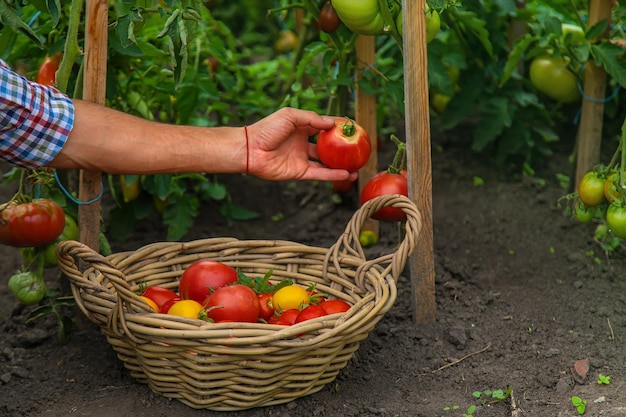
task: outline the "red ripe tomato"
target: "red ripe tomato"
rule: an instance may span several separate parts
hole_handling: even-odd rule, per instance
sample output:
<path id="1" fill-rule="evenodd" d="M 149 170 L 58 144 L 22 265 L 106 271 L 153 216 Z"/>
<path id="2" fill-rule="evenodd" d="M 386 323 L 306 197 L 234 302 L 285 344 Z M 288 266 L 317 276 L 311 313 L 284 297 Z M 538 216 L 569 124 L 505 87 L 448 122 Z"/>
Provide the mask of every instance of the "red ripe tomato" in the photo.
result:
<path id="1" fill-rule="evenodd" d="M 159 312 L 164 314 L 168 314 L 169 311 L 172 306 L 183 299 L 180 296 L 176 295 L 176 296 L 167 301 L 159 308 Z"/>
<path id="2" fill-rule="evenodd" d="M 257 293 L 249 287 L 241 284 L 235 284 L 218 288 L 208 297 L 205 308 L 207 313 L 207 317 L 211 319 L 215 322 L 258 322 L 260 309 Z"/>
<path id="3" fill-rule="evenodd" d="M 351 306 L 346 301 L 338 299 L 334 299 L 330 300 L 326 300 L 322 302 L 319 306 L 321 308 L 328 314 L 332 314 L 345 312 L 349 310 Z"/>
<path id="4" fill-rule="evenodd" d="M 40 66 L 37 74 L 35 80 L 37 83 L 49 86 L 56 86 L 56 73 L 58 69 L 60 62 L 62 58 L 62 54 L 63 53 L 59 52 L 52 56 L 46 56 L 44 60 Z"/>
<path id="5" fill-rule="evenodd" d="M 220 262 L 209 260 L 201 260 L 193 263 L 185 269 L 180 279 L 179 288 L 179 294 L 184 299 L 191 299 L 204 304 L 207 297 L 214 291 L 221 287 L 237 282 L 238 276 L 237 271 L 231 267 Z"/>
<path id="6" fill-rule="evenodd" d="M 280 315 L 276 315 L 271 318 L 267 323 L 288 326 L 293 325 L 300 311 L 295 308 L 289 309 L 283 311 Z"/>
<path id="7" fill-rule="evenodd" d="M 328 167 L 336 169 L 343 169 L 354 172 L 364 166 L 368 160 L 371 152 L 371 145 L 369 136 L 363 128 L 352 120 L 346 118 L 345 120 L 337 119 L 335 122 L 335 127 L 318 133 L 317 144 L 318 153 L 321 162 Z"/>
<path id="8" fill-rule="evenodd" d="M 319 18 L 315 22 L 318 28 L 322 31 L 326 33 L 333 33 L 340 27 L 341 21 L 330 0 L 327 0 L 324 4 L 320 10 Z"/>
<path id="9" fill-rule="evenodd" d="M 175 298 L 180 298 L 175 292 L 167 288 L 155 285 L 146 288 L 141 295 L 150 299 L 155 302 L 160 312 L 162 312 L 164 305 L 170 301 Z"/>
<path id="10" fill-rule="evenodd" d="M 351 191 L 354 187 L 355 185 L 355 181 L 347 180 L 343 181 L 333 181 L 332 184 L 333 190 L 339 194 L 346 194 Z"/>
<path id="11" fill-rule="evenodd" d="M 13 201 L 0 208 L 0 243 L 10 246 L 19 247 L 37 247 L 49 244 L 55 241 L 65 228 L 65 214 L 63 209 L 56 202 L 46 199 L 35 199 L 30 202 L 21 204 Z"/>
<path id="12" fill-rule="evenodd" d="M 272 303 L 273 293 L 263 293 L 257 295 L 259 302 L 259 318 L 268 321 L 271 319 L 275 312 Z"/>
<path id="13" fill-rule="evenodd" d="M 390 173 L 386 171 L 379 172 L 366 183 L 361 192 L 360 199 L 361 206 L 366 202 L 376 197 L 391 194 L 400 194 L 408 197 L 408 179 L 406 170 L 402 170 L 400 174 Z M 371 216 L 373 219 L 387 221 L 401 221 L 406 220 L 406 214 L 402 209 L 391 207 L 386 207 L 379 210 Z"/>
<path id="14" fill-rule="evenodd" d="M 295 323 L 299 323 L 304 321 L 309 320 L 327 315 L 327 314 L 320 306 L 314 305 L 310 305 L 299 312 L 295 320 Z"/>

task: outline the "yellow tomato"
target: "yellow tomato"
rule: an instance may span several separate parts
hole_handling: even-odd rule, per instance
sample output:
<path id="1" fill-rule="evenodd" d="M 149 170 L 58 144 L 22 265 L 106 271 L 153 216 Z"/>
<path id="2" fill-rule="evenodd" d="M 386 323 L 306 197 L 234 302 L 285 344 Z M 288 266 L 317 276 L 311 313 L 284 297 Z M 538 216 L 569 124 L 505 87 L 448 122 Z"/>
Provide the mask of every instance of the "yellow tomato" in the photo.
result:
<path id="1" fill-rule="evenodd" d="M 279 289 L 273 296 L 272 303 L 275 310 L 279 311 L 291 309 L 297 309 L 310 302 L 310 296 L 306 289 L 297 285 L 291 285 Z"/>
<path id="2" fill-rule="evenodd" d="M 173 304 L 169 310 L 168 314 L 182 317 L 198 319 L 202 319 L 204 315 L 204 308 L 199 302 L 192 300 L 182 300 Z"/>

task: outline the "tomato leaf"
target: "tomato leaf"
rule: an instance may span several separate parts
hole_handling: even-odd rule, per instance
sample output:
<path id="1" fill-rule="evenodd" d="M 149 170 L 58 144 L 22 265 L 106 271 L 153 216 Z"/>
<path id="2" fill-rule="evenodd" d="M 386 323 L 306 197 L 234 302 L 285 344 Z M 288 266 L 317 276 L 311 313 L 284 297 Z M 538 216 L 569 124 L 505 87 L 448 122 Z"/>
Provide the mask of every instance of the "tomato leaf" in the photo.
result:
<path id="1" fill-rule="evenodd" d="M 624 49 L 616 45 L 611 44 L 607 42 L 603 42 L 599 44 L 591 46 L 591 51 L 596 64 L 603 66 L 608 74 L 616 80 L 622 87 L 626 87 L 626 70 L 624 70 L 623 61 L 625 52 Z"/>

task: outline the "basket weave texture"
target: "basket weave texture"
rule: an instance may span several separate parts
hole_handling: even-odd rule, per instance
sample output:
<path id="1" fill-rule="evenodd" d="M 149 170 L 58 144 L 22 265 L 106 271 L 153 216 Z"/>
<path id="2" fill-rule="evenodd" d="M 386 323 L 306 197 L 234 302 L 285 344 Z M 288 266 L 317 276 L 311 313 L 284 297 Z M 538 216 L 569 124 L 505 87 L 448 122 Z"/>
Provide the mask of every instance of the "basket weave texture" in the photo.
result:
<path id="1" fill-rule="evenodd" d="M 174 398 L 193 408 L 221 411 L 232 411 L 285 403 L 320 390 L 335 379 L 376 324 L 392 306 L 396 298 L 396 282 L 414 248 L 421 226 L 421 216 L 414 203 L 404 196 L 390 195 L 371 200 L 356 211 L 341 236 L 331 248 L 319 248 L 287 241 L 269 240 L 240 240 L 232 238 L 211 238 L 188 242 L 161 242 L 148 245 L 137 250 L 104 257 L 77 241 L 65 241 L 58 245 L 59 266 L 70 281 L 73 294 L 79 307 L 88 318 L 99 326 L 133 378 L 165 397 Z M 326 316 L 289 326 L 260 323 L 214 323 L 152 312 L 136 294 L 142 285 L 160 285 L 177 291 L 179 279 L 186 267 L 200 259 L 217 260 L 240 270 L 249 276 L 262 276 L 271 269 L 273 280 L 291 279 L 296 284 L 307 286 L 315 284 L 318 291 L 349 302 L 352 306 L 348 312 Z M 359 234 L 366 220 L 382 207 L 398 207 L 407 214 L 402 241 L 393 253 L 368 261 L 359 242 Z"/>

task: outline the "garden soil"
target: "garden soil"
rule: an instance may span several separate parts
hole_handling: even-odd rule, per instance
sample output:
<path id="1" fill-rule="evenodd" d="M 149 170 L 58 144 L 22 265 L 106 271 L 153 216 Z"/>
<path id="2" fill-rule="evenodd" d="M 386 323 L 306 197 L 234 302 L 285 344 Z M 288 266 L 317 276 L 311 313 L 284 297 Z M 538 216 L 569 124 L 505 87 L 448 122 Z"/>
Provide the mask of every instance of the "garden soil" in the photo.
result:
<path id="1" fill-rule="evenodd" d="M 606 253 L 593 237 L 595 225 L 576 223 L 557 202 L 567 191 L 556 179 L 558 174 L 570 174 L 566 152 L 552 158 L 549 167 L 531 177 L 512 179 L 493 166 L 455 148 L 457 142 L 448 138 L 433 138 L 433 216 L 436 322 L 415 324 L 409 266 L 398 280 L 398 300 L 373 330 L 335 380 L 320 391 L 282 405 L 232 412 L 197 410 L 152 392 L 148 386 L 134 381 L 99 330 L 74 309 L 69 312 L 80 324 L 65 345 L 56 340 L 56 322 L 52 316 L 28 324 L 24 322 L 32 308 L 19 305 L 7 289 L 7 279 L 22 263 L 17 249 L 0 246 L 0 416 L 15 417 L 196 417 L 200 416 L 247 417 L 308 417 L 313 416 L 380 417 L 506 417 L 567 417 L 580 415 L 572 403 L 573 396 L 586 401 L 585 416 L 625 417 L 626 407 L 626 263 L 617 256 Z M 245 239 L 285 239 L 313 246 L 331 247 L 358 206 L 355 190 L 336 203 L 326 183 L 272 183 L 245 176 L 221 176 L 236 204 L 259 211 L 260 219 L 230 223 L 216 213 L 216 205 L 207 203 L 185 240 L 227 236 Z M 112 242 L 114 252 L 133 250 L 152 242 L 165 240 L 165 231 L 156 217 L 143 220 L 129 239 Z M 367 252 L 369 257 L 393 252 L 399 239 L 395 227 L 381 223 L 381 241 Z M 49 270 L 46 277 L 49 288 L 65 288 L 58 271 Z M 510 395 L 495 399 L 486 392 L 510 389 Z M 16 190 L 6 185 L 1 191 L 5 200 Z M 599 375 L 611 376 L 610 384 L 598 384 Z M 384 144 L 380 164 L 388 153 Z"/>

